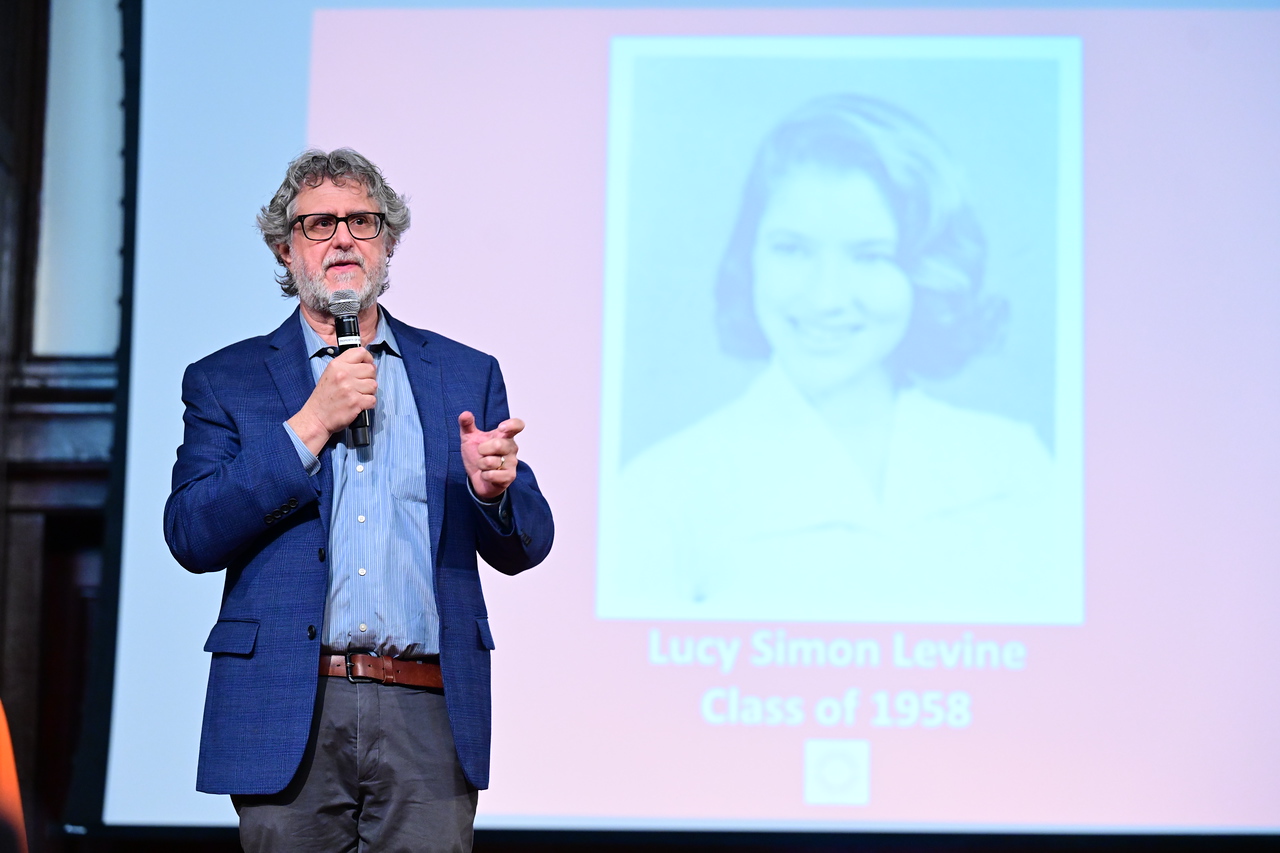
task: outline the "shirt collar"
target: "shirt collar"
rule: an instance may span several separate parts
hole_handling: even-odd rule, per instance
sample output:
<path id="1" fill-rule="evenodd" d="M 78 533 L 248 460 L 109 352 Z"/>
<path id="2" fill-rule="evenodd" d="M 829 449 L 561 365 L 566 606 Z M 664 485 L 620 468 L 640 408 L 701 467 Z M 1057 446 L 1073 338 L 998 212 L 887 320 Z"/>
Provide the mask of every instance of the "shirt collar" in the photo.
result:
<path id="1" fill-rule="evenodd" d="M 367 347 L 370 351 L 385 351 L 400 358 L 398 343 L 387 321 L 386 315 L 379 306 L 378 315 L 379 319 L 374 339 Z M 306 348 L 310 358 L 331 356 L 336 354 L 336 347 L 332 347 L 323 340 L 307 322 L 305 317 L 299 310 L 299 321 L 302 327 Z"/>

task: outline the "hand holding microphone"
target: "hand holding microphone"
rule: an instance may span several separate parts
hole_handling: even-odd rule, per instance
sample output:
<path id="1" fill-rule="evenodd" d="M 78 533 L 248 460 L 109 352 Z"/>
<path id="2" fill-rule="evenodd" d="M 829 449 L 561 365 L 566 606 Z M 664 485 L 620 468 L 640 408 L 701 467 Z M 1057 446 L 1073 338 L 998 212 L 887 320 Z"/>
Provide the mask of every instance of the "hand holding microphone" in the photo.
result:
<path id="1" fill-rule="evenodd" d="M 313 454 L 319 455 L 332 434 L 350 426 L 352 430 L 352 446 L 368 446 L 370 439 L 370 412 L 376 404 L 377 381 L 373 356 L 361 346 L 357 314 L 358 300 L 352 290 L 339 290 L 330 295 L 330 311 L 334 313 L 339 352 L 325 369 L 303 408 L 288 421 L 293 430 Z"/>
<path id="2" fill-rule="evenodd" d="M 335 328 L 339 354 L 361 347 L 361 337 L 358 320 L 359 300 L 356 293 L 351 290 L 338 290 L 331 294 L 329 300 L 329 309 L 335 320 Z M 371 434 L 371 412 L 373 404 L 366 407 L 362 407 L 350 423 L 351 437 L 351 445 L 357 447 L 369 446 Z M 362 350 L 371 366 L 372 358 L 366 350 Z M 376 381 L 372 390 L 376 391 Z"/>

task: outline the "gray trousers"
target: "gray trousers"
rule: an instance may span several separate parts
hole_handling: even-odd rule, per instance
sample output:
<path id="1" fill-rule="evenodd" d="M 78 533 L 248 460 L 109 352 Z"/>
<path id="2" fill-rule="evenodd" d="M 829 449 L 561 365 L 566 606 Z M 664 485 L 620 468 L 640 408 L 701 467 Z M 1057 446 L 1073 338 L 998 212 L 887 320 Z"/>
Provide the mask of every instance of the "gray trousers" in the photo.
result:
<path id="1" fill-rule="evenodd" d="M 351 683 L 344 678 L 321 677 L 316 713 L 308 746 L 294 780 L 276 795 L 231 797 L 240 819 L 240 841 L 246 853 L 396 853 L 400 851 L 471 851 L 478 792 L 465 779 L 456 755 L 443 695 L 439 691 L 373 683 Z"/>

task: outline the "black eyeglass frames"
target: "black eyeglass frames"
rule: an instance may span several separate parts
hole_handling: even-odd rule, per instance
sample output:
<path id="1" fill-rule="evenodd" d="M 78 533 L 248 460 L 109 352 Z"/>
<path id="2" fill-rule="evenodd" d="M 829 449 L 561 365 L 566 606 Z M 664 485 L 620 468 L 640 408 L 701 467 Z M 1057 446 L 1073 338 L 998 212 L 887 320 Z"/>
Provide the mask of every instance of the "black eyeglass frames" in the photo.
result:
<path id="1" fill-rule="evenodd" d="M 357 212 L 341 217 L 327 213 L 316 213 L 296 216 L 292 224 L 300 224 L 305 237 L 314 241 L 322 241 L 330 239 L 335 233 L 339 223 L 346 223 L 352 237 L 359 240 L 368 240 L 378 237 L 382 229 L 384 214 L 376 212 Z"/>

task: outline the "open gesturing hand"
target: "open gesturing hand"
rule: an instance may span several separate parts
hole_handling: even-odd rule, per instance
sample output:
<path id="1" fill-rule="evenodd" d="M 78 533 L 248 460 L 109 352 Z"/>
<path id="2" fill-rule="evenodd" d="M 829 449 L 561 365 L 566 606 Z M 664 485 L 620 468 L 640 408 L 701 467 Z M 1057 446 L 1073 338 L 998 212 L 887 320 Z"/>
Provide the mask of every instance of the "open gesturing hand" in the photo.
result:
<path id="1" fill-rule="evenodd" d="M 466 411 L 459 415 L 458 419 L 464 467 L 475 495 L 485 501 L 496 501 L 516 478 L 516 471 L 518 447 L 513 438 L 525 428 L 524 421 L 513 417 L 500 423 L 496 429 L 491 431 L 482 431 L 477 428 L 473 413 Z"/>

